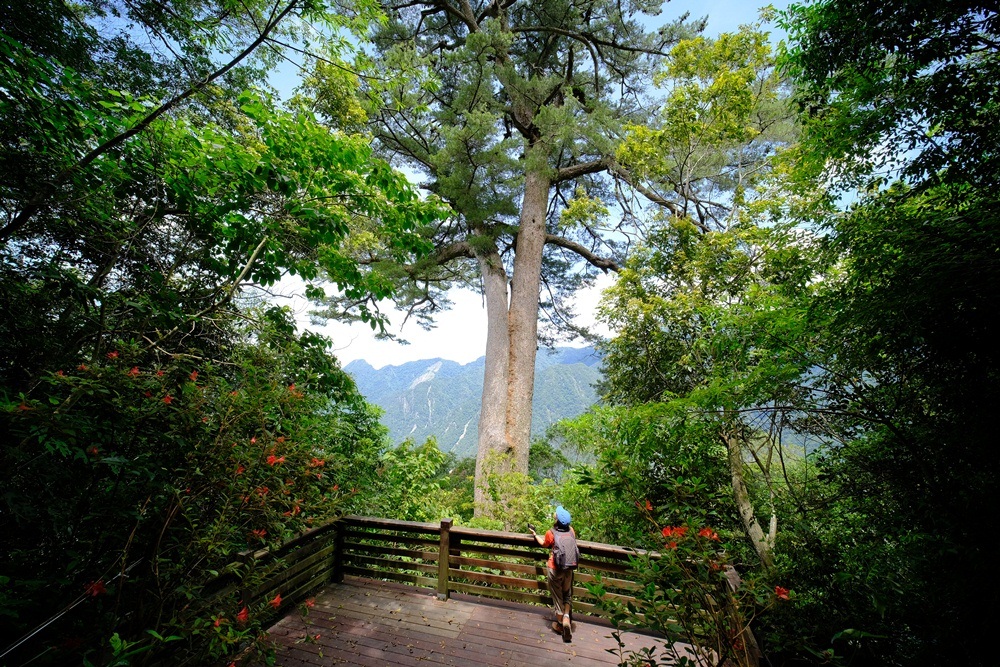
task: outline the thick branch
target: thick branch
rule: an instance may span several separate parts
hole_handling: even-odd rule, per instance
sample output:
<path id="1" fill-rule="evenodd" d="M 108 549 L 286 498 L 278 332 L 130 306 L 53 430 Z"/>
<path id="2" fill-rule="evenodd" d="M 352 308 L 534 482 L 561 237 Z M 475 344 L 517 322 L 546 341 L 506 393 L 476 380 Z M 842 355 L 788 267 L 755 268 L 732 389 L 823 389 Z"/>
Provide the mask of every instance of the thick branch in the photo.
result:
<path id="1" fill-rule="evenodd" d="M 431 257 L 425 259 L 418 263 L 403 266 L 404 271 L 412 277 L 418 273 L 421 267 L 429 265 L 436 266 L 442 265 L 454 259 L 461 258 L 475 259 L 476 255 L 471 245 L 466 241 L 460 241 L 444 247 L 439 250 Z"/>
<path id="2" fill-rule="evenodd" d="M 545 243 L 555 245 L 571 251 L 575 253 L 592 265 L 606 272 L 609 270 L 616 272 L 620 271 L 619 265 L 613 260 L 609 258 L 600 257 L 584 246 L 578 243 L 560 236 L 550 234 L 546 234 L 545 239 Z"/>
<path id="3" fill-rule="evenodd" d="M 561 168 L 557 172 L 552 181 L 555 184 L 574 179 L 581 176 L 597 173 L 608 170 L 612 166 L 610 161 L 605 158 L 584 163 L 580 163 Z"/>

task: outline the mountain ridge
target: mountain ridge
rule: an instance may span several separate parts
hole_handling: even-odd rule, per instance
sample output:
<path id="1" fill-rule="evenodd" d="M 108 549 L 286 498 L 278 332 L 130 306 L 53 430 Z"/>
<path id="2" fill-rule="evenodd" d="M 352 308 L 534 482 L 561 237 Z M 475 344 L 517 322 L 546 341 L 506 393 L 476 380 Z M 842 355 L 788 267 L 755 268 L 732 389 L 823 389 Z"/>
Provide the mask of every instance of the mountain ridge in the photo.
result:
<path id="1" fill-rule="evenodd" d="M 466 364 L 440 358 L 418 360 L 376 369 L 365 360 L 354 360 L 343 368 L 354 378 L 365 399 L 385 410 L 382 421 L 388 428 L 390 439 L 397 444 L 409 437 L 419 443 L 432 436 L 443 451 L 453 452 L 459 457 L 474 455 L 478 444 L 478 426 L 485 359 L 481 357 Z M 532 436 L 541 435 L 554 422 L 582 414 L 598 400 L 594 386 L 601 378 L 599 353 L 592 347 L 564 348 L 542 349 L 537 353 L 532 428 Z"/>

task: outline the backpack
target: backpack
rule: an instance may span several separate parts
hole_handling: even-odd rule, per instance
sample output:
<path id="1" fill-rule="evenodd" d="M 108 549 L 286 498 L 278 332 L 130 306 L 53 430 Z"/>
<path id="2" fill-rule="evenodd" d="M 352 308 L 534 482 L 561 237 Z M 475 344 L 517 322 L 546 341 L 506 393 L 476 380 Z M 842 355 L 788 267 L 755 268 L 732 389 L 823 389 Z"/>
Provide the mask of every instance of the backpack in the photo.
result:
<path id="1" fill-rule="evenodd" d="M 572 531 L 563 532 L 553 530 L 554 543 L 552 549 L 553 561 L 557 569 L 561 570 L 568 569 L 576 569 L 578 566 L 580 553 L 575 536 Z"/>

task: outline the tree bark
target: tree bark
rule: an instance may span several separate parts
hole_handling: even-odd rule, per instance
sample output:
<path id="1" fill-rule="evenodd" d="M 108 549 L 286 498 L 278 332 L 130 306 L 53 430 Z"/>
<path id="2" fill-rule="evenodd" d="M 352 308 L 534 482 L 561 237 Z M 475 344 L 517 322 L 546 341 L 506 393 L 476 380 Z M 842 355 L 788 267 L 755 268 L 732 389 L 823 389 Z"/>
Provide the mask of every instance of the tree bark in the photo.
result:
<path id="1" fill-rule="evenodd" d="M 514 456 L 514 470 L 527 474 L 530 441 L 534 373 L 537 348 L 537 330 L 542 259 L 546 236 L 546 221 L 550 184 L 550 178 L 543 172 L 529 171 L 526 176 L 514 264 L 509 317 L 510 345 L 510 373 L 508 392 L 506 427 L 507 440 Z"/>
<path id="2" fill-rule="evenodd" d="M 769 569 L 773 567 L 773 552 L 774 536 L 776 532 L 776 516 L 772 514 L 770 521 L 769 531 L 766 535 L 756 517 L 749 495 L 744 478 L 744 463 L 740 438 L 736 435 L 723 432 L 720 436 L 727 448 L 729 464 L 731 475 L 734 500 L 746 532 L 762 564 Z"/>
<path id="3" fill-rule="evenodd" d="M 526 174 L 509 300 L 505 273 L 497 253 L 480 258 L 487 304 L 488 329 L 475 484 L 475 510 L 477 516 L 493 517 L 492 502 L 487 493 L 487 476 L 492 473 L 514 472 L 527 474 L 530 444 L 534 376 L 537 345 L 537 329 L 542 256 L 546 238 L 546 217 L 551 179 L 545 171 L 530 171 Z"/>
<path id="4" fill-rule="evenodd" d="M 505 423 L 507 411 L 507 384 L 509 372 L 509 357 L 510 341 L 508 327 L 508 299 L 507 276 L 498 252 L 478 257 L 483 282 L 487 313 L 487 335 L 483 390 L 478 432 L 478 447 L 476 464 L 474 497 L 476 515 L 492 516 L 492 503 L 486 491 L 486 472 L 501 460 L 499 456 L 508 449 L 505 431 Z"/>

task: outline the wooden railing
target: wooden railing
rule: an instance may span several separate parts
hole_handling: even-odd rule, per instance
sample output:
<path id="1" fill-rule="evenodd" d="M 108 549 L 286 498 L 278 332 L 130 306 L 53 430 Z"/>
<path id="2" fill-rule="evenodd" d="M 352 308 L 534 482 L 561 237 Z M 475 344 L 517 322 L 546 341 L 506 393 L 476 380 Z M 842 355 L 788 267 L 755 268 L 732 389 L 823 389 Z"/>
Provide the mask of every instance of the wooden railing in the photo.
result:
<path id="1" fill-rule="evenodd" d="M 551 604 L 544 572 L 549 550 L 541 548 L 529 534 L 455 527 L 451 520 L 425 523 L 355 516 L 348 516 L 306 532 L 273 549 L 246 551 L 210 577 L 198 594 L 203 606 L 227 615 L 247 606 L 256 620 L 264 621 L 313 595 L 328 584 L 341 581 L 345 574 L 402 582 L 435 590 L 441 600 L 456 592 L 527 603 Z M 573 591 L 576 612 L 600 615 L 599 608 L 584 585 L 600 575 L 607 595 L 627 602 L 637 585 L 629 577 L 628 557 L 642 552 L 605 544 L 580 541 L 581 559 Z M 29 655 L 52 637 L 41 631 L 53 628 L 74 607 L 70 606 L 7 649 L 6 654 Z M 178 667 L 197 662 L 197 655 L 170 655 L 160 664 Z"/>
<path id="2" fill-rule="evenodd" d="M 451 593 L 456 592 L 527 603 L 546 604 L 551 603 L 545 578 L 548 550 L 541 548 L 529 534 L 458 527 L 447 519 L 435 524 L 355 516 L 349 516 L 301 535 L 273 552 L 264 551 L 243 553 L 241 560 L 253 571 L 267 571 L 254 586 L 243 585 L 241 598 L 248 604 L 259 604 L 281 593 L 282 606 L 300 601 L 330 582 L 340 581 L 345 574 L 402 582 L 436 590 L 439 598 L 447 599 Z M 600 614 L 600 610 L 584 585 L 600 576 L 608 596 L 626 601 L 637 586 L 629 576 L 629 557 L 641 552 L 607 544 L 579 541 L 581 559 L 574 586 L 574 607 L 579 613 Z"/>

